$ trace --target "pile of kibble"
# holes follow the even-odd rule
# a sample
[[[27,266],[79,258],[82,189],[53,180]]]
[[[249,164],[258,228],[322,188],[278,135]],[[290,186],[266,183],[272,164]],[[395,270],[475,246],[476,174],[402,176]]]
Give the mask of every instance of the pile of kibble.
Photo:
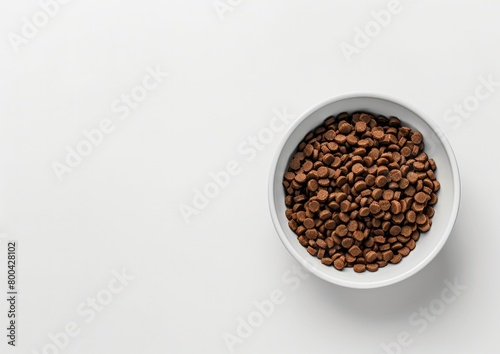
[[[287,207],[286,216],[289,221],[289,227],[298,235],[298,242],[307,249],[308,253],[320,259],[323,264],[340,270],[352,266],[355,272],[376,271],[390,263],[397,264],[414,249],[421,233],[430,229],[440,185],[435,176],[436,164],[424,151],[424,141],[421,133],[401,124],[397,117],[374,116],[366,113],[342,114],[325,119],[323,124],[305,136],[291,160],[283,182],[286,193],[285,203]]]

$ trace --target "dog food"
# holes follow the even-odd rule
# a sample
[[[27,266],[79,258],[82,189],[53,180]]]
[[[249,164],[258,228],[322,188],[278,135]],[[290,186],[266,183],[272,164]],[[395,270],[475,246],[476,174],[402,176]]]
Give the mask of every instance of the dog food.
[[[413,250],[422,232],[426,232],[431,228],[435,205],[438,200],[437,193],[441,186],[435,176],[436,164],[424,151],[424,139],[421,133],[401,124],[397,117],[374,116],[367,113],[341,114],[326,119],[323,124],[307,134],[292,157],[284,177],[286,215],[290,229],[297,235],[298,241],[310,255],[316,257],[326,266],[332,266],[338,270],[348,267],[359,273],[366,271],[374,272],[390,263],[397,264]]]

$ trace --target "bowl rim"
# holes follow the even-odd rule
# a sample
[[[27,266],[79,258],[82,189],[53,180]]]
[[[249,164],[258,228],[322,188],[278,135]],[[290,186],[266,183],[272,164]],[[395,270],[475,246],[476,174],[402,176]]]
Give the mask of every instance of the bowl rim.
[[[449,237],[453,228],[458,215],[461,199],[461,184],[458,163],[452,147],[445,135],[436,122],[421,111],[405,101],[388,94],[360,91],[362,92],[351,92],[335,96],[318,103],[309,108],[297,119],[291,124],[281,139],[273,158],[268,183],[268,203],[274,227],[281,241],[292,257],[312,273],[322,279],[331,283],[350,288],[365,289],[382,287],[397,283],[412,276],[429,264],[441,250]],[[287,142],[292,134],[300,124],[312,114],[318,110],[330,104],[350,98],[374,98],[389,101],[399,105],[411,111],[427,123],[431,128],[440,140],[444,147],[450,163],[454,185],[453,195],[454,199],[451,216],[444,232],[444,236],[429,254],[419,263],[414,267],[407,271],[391,278],[365,283],[342,279],[333,277],[311,266],[294,248],[286,236],[278,217],[274,198],[275,192],[275,188],[274,181],[276,176],[278,161]]]

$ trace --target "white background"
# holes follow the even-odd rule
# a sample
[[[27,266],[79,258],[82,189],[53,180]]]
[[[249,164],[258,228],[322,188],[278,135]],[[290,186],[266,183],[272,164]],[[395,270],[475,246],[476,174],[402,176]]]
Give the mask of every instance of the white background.
[[[498,231],[498,143],[500,86],[463,121],[447,122],[443,115],[474,92],[482,77],[500,81],[499,1],[401,1],[402,11],[349,62],[340,49],[341,42],[352,44],[356,29],[373,20],[371,12],[387,9],[387,1],[299,1],[295,0],[245,1],[219,16],[212,0],[192,1],[75,0],[63,6],[44,28],[15,51],[9,40],[9,33],[21,34],[24,16],[30,19],[41,9],[36,0],[9,2],[2,0],[0,15],[0,231],[19,242],[18,347],[12,351],[6,344],[5,330],[0,331],[2,353],[64,353],[229,353],[223,334],[237,335],[238,317],[246,319],[256,308],[253,302],[267,300],[276,288],[285,298],[253,333],[232,348],[237,353],[383,353],[381,344],[397,340],[399,332],[408,331],[412,342],[403,353],[498,353],[499,304],[498,257],[500,238]],[[237,147],[268,125],[276,109],[299,115],[309,107],[328,98],[351,91],[373,91],[393,95],[413,104],[437,122],[449,138],[459,161],[462,179],[462,205],[456,226],[442,252],[423,271],[399,284],[369,291],[341,288],[311,276],[297,283],[286,282],[295,263],[276,236],[267,207],[267,181],[272,158],[283,133],[279,133],[249,162]],[[103,118],[110,118],[117,128],[60,183],[52,168],[53,161],[64,162],[67,146],[75,147],[83,138],[82,130],[96,128]],[[187,224],[179,211],[179,204],[192,205],[193,189],[202,189],[210,180],[210,173],[223,170],[231,159],[239,162],[241,173]],[[124,121],[111,111],[111,104],[143,81],[148,65],[170,74]],[[88,324],[76,308],[105,289],[114,271],[124,270],[135,278]],[[446,279],[468,286],[423,332],[409,323],[409,316],[439,299]],[[81,330],[63,350],[51,351],[49,334],[61,332],[68,322],[76,322]],[[0,246],[1,299],[5,299],[5,238]],[[7,326],[6,301],[0,301],[0,328]]]

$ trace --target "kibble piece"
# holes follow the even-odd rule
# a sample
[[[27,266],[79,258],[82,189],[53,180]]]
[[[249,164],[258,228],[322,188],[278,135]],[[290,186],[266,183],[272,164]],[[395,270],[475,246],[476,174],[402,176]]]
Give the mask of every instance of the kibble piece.
[[[305,231],[305,236],[310,240],[314,240],[316,239],[318,235],[318,231],[314,229],[309,229]]]
[[[357,133],[362,133],[366,131],[367,127],[366,123],[363,121],[358,121],[355,126],[355,129]]]
[[[400,234],[401,230],[401,227],[397,225],[395,225],[390,228],[390,233],[392,236],[396,236]]]
[[[388,189],[383,192],[383,196],[382,196],[384,200],[388,200],[389,201],[393,199],[394,195],[394,191],[389,189]]]
[[[413,133],[413,134],[411,138],[411,141],[416,144],[420,144],[423,140],[422,134],[417,132]]]
[[[303,222],[305,228],[309,229],[312,229],[315,225],[315,223],[313,219],[312,218],[308,218],[306,220],[305,218],[304,224]]]
[[[357,163],[353,165],[352,170],[355,175],[358,175],[364,172],[364,167],[361,163]]]
[[[319,179],[320,178],[324,178],[328,176],[329,172],[328,173],[328,168],[324,166],[320,166],[317,171]]]
[[[353,267],[354,271],[358,273],[361,273],[365,271],[366,270],[366,266],[363,264],[355,264]]]
[[[321,263],[328,266],[332,265],[333,261],[332,259],[327,257],[328,258],[323,258],[321,259]]]
[[[380,175],[376,177],[375,182],[376,186],[381,188],[382,187],[387,183],[387,179],[384,175]]]
[[[310,246],[307,247],[307,252],[312,255],[315,256],[317,252],[317,249],[314,248]]]
[[[308,181],[307,186],[308,190],[312,192],[318,191],[317,190],[319,186],[317,180],[313,179],[312,179]]]
[[[365,236],[364,232],[360,231],[355,231],[353,234],[354,239],[357,241],[362,241],[365,237]]]
[[[361,250],[358,246],[354,245],[355,246],[350,247],[348,252],[354,257],[356,257],[363,252]]]
[[[300,173],[295,176],[294,180],[299,183],[304,183],[306,180],[306,175],[304,173]]]
[[[342,239],[341,244],[344,248],[348,249],[354,244],[354,240],[351,238],[345,237],[347,238]]]
[[[318,201],[313,201],[309,203],[309,210],[313,212],[314,213],[318,212],[320,208],[320,205]]]
[[[317,199],[321,202],[325,202],[328,198],[328,193],[327,191],[323,189],[324,190],[320,190],[317,195]]]
[[[377,214],[381,211],[379,203],[375,202],[372,202],[370,205],[369,209],[372,214]]]
[[[392,251],[390,250],[386,251],[385,250],[382,254],[382,257],[384,261],[390,261],[393,257],[394,255]]]
[[[341,270],[344,269],[345,265],[345,263],[343,259],[339,258],[338,258],[337,259],[336,258],[334,262],[334,266],[337,270]]]
[[[346,226],[342,224],[338,226],[337,227],[335,230],[336,235],[342,237],[346,235],[348,231]]]
[[[377,253],[373,251],[370,251],[366,253],[365,258],[368,263],[373,263],[377,258]]]

